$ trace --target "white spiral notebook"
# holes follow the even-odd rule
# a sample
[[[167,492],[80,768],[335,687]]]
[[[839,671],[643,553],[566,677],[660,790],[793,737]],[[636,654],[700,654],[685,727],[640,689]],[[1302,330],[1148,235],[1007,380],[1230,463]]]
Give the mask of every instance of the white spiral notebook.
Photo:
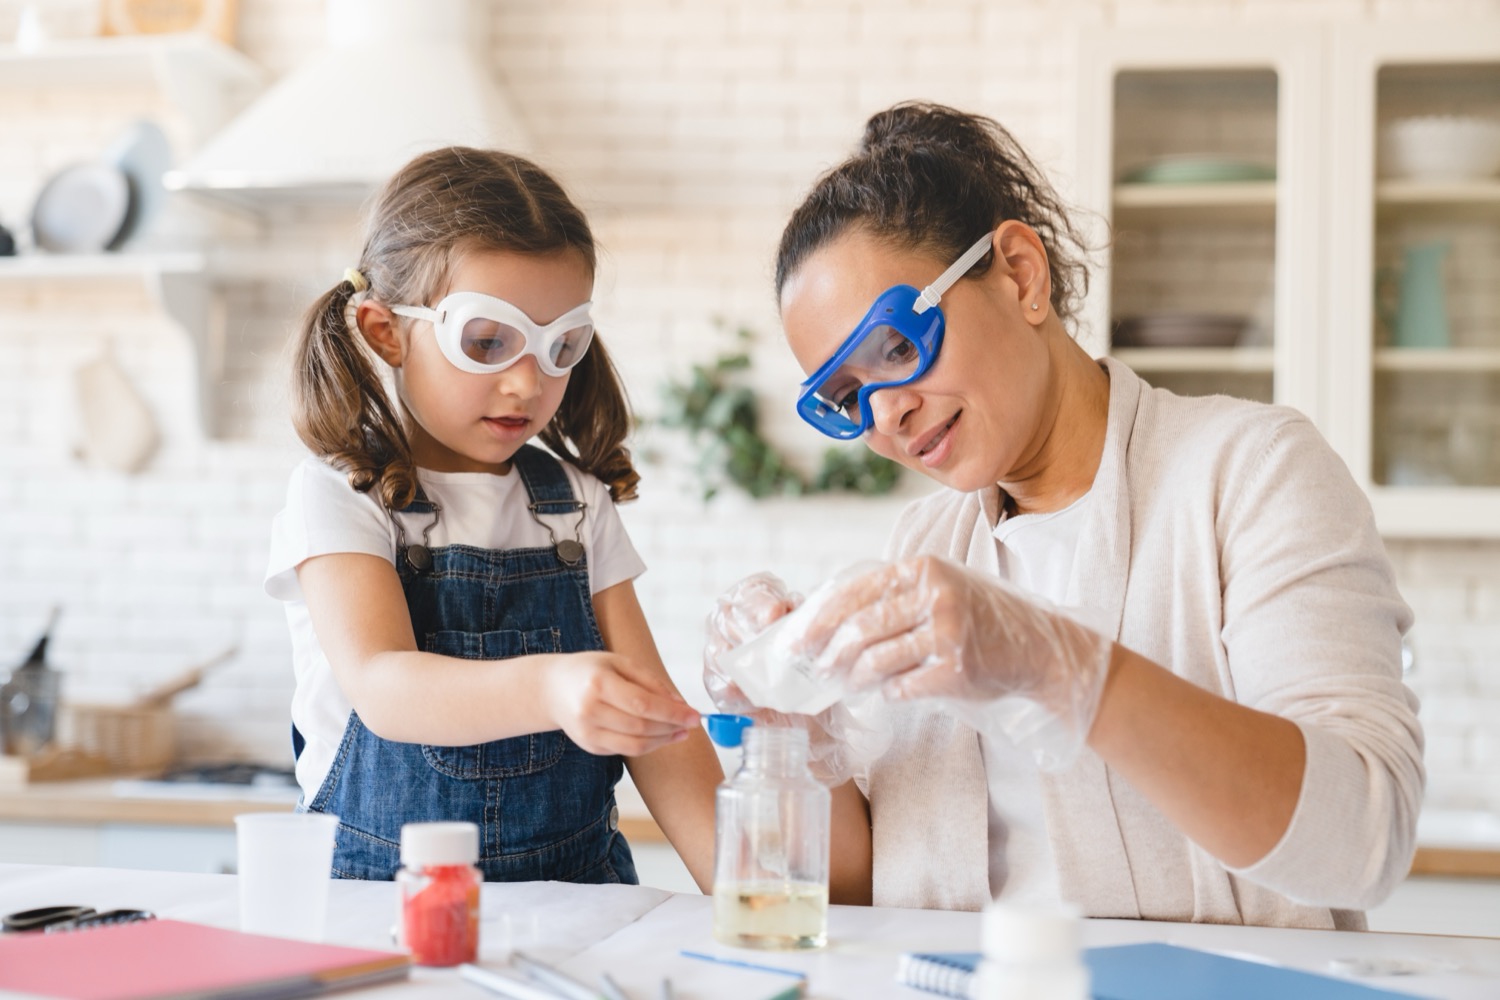
[[[946,952],[942,953],[904,953],[899,957],[896,977],[899,984],[919,988],[935,994],[956,998],[967,998],[974,971],[982,957],[980,952]]]

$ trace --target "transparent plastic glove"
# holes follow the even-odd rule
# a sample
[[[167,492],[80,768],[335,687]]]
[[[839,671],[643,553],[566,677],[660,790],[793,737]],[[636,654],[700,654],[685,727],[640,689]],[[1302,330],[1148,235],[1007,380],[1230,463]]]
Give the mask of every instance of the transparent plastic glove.
[[[892,564],[843,583],[819,601],[817,613],[802,619],[791,643],[816,661],[817,670],[842,679],[850,691],[880,690],[889,699],[941,698],[959,702],[993,702],[959,714],[972,724],[987,729],[996,724],[1017,744],[1046,750],[1053,766],[1063,766],[1083,745],[1096,713],[1114,645],[1110,639],[1006,582],[944,559],[927,556]]]
[[[878,709],[878,697],[868,696],[836,703],[815,714],[785,713],[753,704],[720,663],[723,655],[765,632],[768,627],[802,605],[803,598],[772,573],[761,572],[741,580],[719,597],[707,620],[703,678],[707,692],[720,711],[749,715],[760,725],[794,726],[809,732],[809,767],[818,779],[829,786],[842,785],[882,753],[889,744],[889,734],[872,717]]]
[[[716,706],[722,711],[750,715],[755,707],[718,662],[721,656],[759,634],[774,622],[798,607],[803,601],[801,595],[791,591],[779,577],[769,572],[761,572],[742,579],[720,595],[707,619],[703,677],[705,688]]]

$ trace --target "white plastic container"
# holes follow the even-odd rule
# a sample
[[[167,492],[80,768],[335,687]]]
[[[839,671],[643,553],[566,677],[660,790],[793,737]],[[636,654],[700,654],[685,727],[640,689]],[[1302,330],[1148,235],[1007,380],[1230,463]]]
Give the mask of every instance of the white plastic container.
[[[982,920],[982,960],[977,968],[971,994],[972,1000],[1090,1000],[1090,975],[1082,960],[1080,915],[1072,907],[1046,908],[1028,907],[995,902],[985,909]]]
[[[235,817],[241,930],[319,942],[323,938],[338,817],[323,813],[289,813],[267,812],[242,814]]]

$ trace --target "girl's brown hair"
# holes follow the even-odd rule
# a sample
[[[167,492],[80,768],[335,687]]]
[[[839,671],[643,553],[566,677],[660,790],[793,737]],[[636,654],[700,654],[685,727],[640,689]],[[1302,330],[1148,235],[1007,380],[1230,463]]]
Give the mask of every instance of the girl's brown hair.
[[[458,260],[475,251],[502,251],[544,255],[572,251],[582,255],[592,273],[597,263],[595,243],[585,216],[550,175],[529,160],[499,151],[452,146],[423,154],[404,166],[387,184],[373,205],[365,244],[357,268],[369,286],[369,295],[384,303],[428,303],[444,288]],[[346,473],[354,490],[375,491],[385,506],[396,511],[411,503],[417,487],[414,461],[400,411],[387,392],[373,353],[353,325],[354,285],[347,279],[320,297],[308,311],[293,349],[292,417],[299,437],[315,453]],[[620,379],[598,335],[575,368],[560,407],[539,438],[554,453],[602,480],[617,503],[634,498],[639,477],[623,444],[632,419]]]
[[[775,277],[777,294],[812,253],[854,227],[861,228],[894,246],[928,254],[946,264],[958,258],[987,231],[1012,218],[1024,222],[1038,233],[1047,251],[1050,267],[1052,308],[1065,323],[1072,322],[1088,286],[1085,245],[1058,195],[1012,135],[994,120],[932,103],[906,102],[871,116],[856,153],[821,177],[785,226],[778,250]],[[983,273],[993,258],[985,257],[969,273]]]

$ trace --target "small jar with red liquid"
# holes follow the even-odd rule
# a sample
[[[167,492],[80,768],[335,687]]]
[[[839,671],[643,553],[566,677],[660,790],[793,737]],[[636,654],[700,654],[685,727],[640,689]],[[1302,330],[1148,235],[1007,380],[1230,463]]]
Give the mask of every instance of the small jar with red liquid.
[[[481,874],[476,865],[479,843],[477,825],[466,822],[409,823],[402,826],[400,851],[402,866],[396,876],[400,909],[401,946],[410,952],[416,964],[424,966],[452,966],[477,960]]]

